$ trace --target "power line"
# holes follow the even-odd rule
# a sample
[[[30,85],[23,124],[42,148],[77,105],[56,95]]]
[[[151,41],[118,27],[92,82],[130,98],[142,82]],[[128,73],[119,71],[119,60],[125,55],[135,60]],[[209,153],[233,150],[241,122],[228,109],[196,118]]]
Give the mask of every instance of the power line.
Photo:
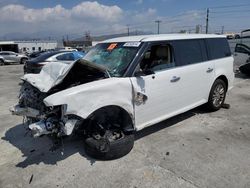
[[[250,13],[250,10],[233,10],[229,11],[221,11],[219,12],[215,11],[217,12],[212,11],[210,12],[214,14],[218,14],[231,13],[239,13],[246,12]]]
[[[211,9],[222,9],[236,7],[241,7],[250,6],[249,2],[248,4],[242,4],[230,5],[224,6],[220,6],[208,7]]]

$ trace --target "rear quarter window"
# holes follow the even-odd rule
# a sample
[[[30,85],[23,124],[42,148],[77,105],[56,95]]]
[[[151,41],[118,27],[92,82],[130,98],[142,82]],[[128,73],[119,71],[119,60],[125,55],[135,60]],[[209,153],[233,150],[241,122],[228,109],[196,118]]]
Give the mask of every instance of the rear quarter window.
[[[216,38],[212,39],[206,39],[207,45],[208,45],[209,59],[211,60],[216,59],[223,58],[231,56],[231,51],[228,42],[226,38]]]

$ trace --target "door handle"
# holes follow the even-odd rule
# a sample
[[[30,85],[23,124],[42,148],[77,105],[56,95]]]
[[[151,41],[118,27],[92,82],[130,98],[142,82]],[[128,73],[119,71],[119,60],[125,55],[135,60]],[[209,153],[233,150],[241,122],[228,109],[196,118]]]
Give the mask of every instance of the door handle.
[[[173,77],[170,81],[172,82],[176,82],[180,80],[180,77],[174,76]]]
[[[213,70],[213,68],[208,68],[206,72],[209,73],[211,73]]]

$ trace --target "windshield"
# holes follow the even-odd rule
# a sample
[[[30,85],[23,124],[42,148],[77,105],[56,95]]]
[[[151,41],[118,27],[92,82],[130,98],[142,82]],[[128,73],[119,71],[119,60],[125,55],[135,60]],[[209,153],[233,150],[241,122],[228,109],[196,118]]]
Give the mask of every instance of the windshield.
[[[134,58],[139,48],[140,44],[140,42],[130,42],[126,43],[104,43],[98,44],[92,49],[84,56],[84,59],[91,62],[102,66],[107,69],[111,76],[117,77],[121,77],[123,75],[127,68]]]

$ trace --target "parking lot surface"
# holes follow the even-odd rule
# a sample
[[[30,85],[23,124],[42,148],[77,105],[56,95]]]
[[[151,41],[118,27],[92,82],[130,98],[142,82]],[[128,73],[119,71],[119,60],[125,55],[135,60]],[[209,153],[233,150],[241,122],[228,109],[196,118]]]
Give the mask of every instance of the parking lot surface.
[[[129,187],[133,188],[146,187],[174,187],[201,188],[205,187],[218,188],[250,188],[250,80],[244,76],[236,75],[235,86],[228,94],[226,102],[231,105],[231,109],[225,109],[212,113],[208,113],[198,108],[175,117],[143,130],[137,133],[135,145],[132,151],[126,156],[120,159],[112,161],[97,161],[86,156],[81,138],[74,137],[63,139],[63,147],[53,147],[53,141],[47,137],[32,138],[22,123],[22,118],[10,115],[9,107],[17,102],[17,98],[19,87],[18,83],[23,69],[22,65],[0,66],[0,152],[0,188],[17,187],[86,187],[95,187],[106,188],[113,187]]]

